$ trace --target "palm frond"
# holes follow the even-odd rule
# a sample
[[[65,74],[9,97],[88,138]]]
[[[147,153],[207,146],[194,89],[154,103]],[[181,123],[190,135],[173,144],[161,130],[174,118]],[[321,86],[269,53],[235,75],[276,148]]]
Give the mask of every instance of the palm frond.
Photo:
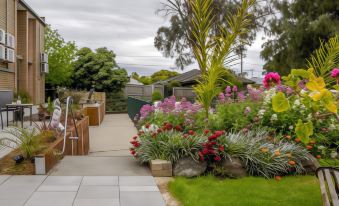
[[[313,68],[315,73],[318,77],[323,77],[327,85],[334,83],[335,79],[330,77],[330,71],[334,68],[335,68],[339,67],[339,35],[336,35],[327,42],[326,43],[322,41],[321,40],[321,45],[319,49],[317,49],[313,55],[307,60],[308,64],[308,68]]]

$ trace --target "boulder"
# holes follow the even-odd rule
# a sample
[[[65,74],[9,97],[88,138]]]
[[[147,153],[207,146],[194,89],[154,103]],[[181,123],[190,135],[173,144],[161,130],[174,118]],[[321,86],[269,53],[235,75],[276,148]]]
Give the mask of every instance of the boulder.
[[[320,165],[317,159],[312,155],[308,153],[306,156],[307,159],[302,161],[301,163],[305,170],[305,173],[308,174],[314,174],[317,168],[321,166]]]
[[[174,176],[194,177],[197,176],[201,175],[206,171],[207,167],[207,162],[198,162],[194,160],[190,157],[186,157],[181,159],[175,164],[173,171]]]
[[[244,162],[239,158],[235,157],[231,157],[226,159],[222,162],[221,166],[223,169],[225,174],[230,177],[233,178],[238,178],[247,176],[247,173]]]

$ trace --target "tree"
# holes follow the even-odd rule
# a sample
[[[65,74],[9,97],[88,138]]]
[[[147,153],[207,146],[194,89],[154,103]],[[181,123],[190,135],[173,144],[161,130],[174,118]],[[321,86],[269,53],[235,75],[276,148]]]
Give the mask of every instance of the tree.
[[[73,83],[73,87],[77,89],[84,89],[88,90],[94,87],[98,91],[111,93],[112,92],[120,92],[122,88],[124,88],[128,80],[128,78],[126,70],[119,68],[115,61],[115,54],[111,51],[106,48],[97,48],[94,53],[91,49],[85,47],[79,50],[76,54],[77,59],[74,63],[74,73],[72,77]]]
[[[263,49],[260,56],[267,61],[264,67],[265,70],[270,71],[276,71],[282,74],[288,74],[292,68],[305,68],[307,64],[306,60],[320,45],[320,41],[327,41],[336,34],[339,34],[339,12],[338,14],[339,1],[331,0],[314,0],[310,1],[300,0],[289,1],[285,0],[271,0],[273,8],[278,15],[272,17],[268,22],[268,26],[265,33],[274,39],[269,40],[263,45]]]
[[[149,85],[157,82],[166,80],[171,77],[178,76],[176,75],[180,74],[174,71],[165,70],[161,70],[157,72],[156,72],[150,76],[142,76],[140,77],[136,72],[132,73],[131,77],[136,80],[144,84],[145,85]]]
[[[166,16],[170,17],[170,25],[161,27],[158,30],[154,42],[155,47],[166,57],[176,58],[176,64],[179,68],[184,69],[184,67],[193,63],[194,55],[189,40],[192,36],[188,30],[191,20],[193,14],[189,5],[189,0],[166,0],[166,2],[163,9],[158,11],[161,12]],[[221,25],[225,27],[229,26],[227,16],[230,14],[235,14],[242,0],[213,0],[211,6],[214,18],[214,20],[211,24],[211,30],[207,35],[210,37],[218,34],[219,30],[218,25]],[[265,20],[264,16],[269,12],[268,7],[262,5],[262,3],[256,3],[253,7],[253,12],[250,17],[251,22],[248,32],[240,35],[242,41],[238,42],[238,46],[234,46],[234,52],[240,55],[242,53],[246,50],[244,45],[250,45],[255,40],[257,32],[263,24]],[[240,59],[236,56],[233,56],[233,59]]]
[[[49,72],[46,76],[46,83],[47,87],[63,86],[67,86],[71,84],[71,80],[70,78],[72,74],[72,62],[74,61],[76,52],[77,52],[77,48],[74,42],[66,42],[58,32],[57,30],[52,29],[50,25],[47,25],[45,32],[45,51],[49,56]]]

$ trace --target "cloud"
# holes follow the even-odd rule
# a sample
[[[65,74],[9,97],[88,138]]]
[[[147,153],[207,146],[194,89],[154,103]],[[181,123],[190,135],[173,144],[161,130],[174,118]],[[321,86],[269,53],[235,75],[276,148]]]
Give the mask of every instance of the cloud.
[[[129,72],[136,71],[143,75],[148,75],[157,70],[164,69],[169,69],[174,66],[174,59],[163,58],[161,54],[154,46],[154,38],[159,27],[168,25],[168,20],[160,16],[156,15],[156,10],[161,8],[161,0],[57,0],[26,0],[29,5],[41,16],[46,17],[47,23],[52,25],[53,28],[58,29],[59,33],[68,41],[74,41],[81,47],[89,47],[93,49],[105,46],[114,51],[117,55],[117,61],[121,66],[126,68]],[[251,62],[256,62],[260,61],[257,54],[259,41],[256,45],[250,48],[246,61]],[[197,65],[192,65],[187,69],[197,68]]]

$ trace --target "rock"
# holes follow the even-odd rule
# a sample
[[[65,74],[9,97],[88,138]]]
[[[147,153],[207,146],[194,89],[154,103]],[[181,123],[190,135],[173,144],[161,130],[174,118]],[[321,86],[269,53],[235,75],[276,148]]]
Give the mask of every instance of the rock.
[[[240,158],[232,157],[224,160],[221,165],[226,175],[232,178],[238,178],[247,176],[247,172],[245,166],[243,162]]]
[[[191,157],[187,157],[180,159],[175,165],[173,171],[174,176],[194,177],[197,176],[201,175],[206,171],[207,167],[207,162],[198,162],[194,161]]]
[[[308,174],[314,174],[317,168],[321,166],[320,165],[317,159],[312,155],[308,153],[306,156],[307,160],[303,160],[301,163],[305,170],[305,173]]]

